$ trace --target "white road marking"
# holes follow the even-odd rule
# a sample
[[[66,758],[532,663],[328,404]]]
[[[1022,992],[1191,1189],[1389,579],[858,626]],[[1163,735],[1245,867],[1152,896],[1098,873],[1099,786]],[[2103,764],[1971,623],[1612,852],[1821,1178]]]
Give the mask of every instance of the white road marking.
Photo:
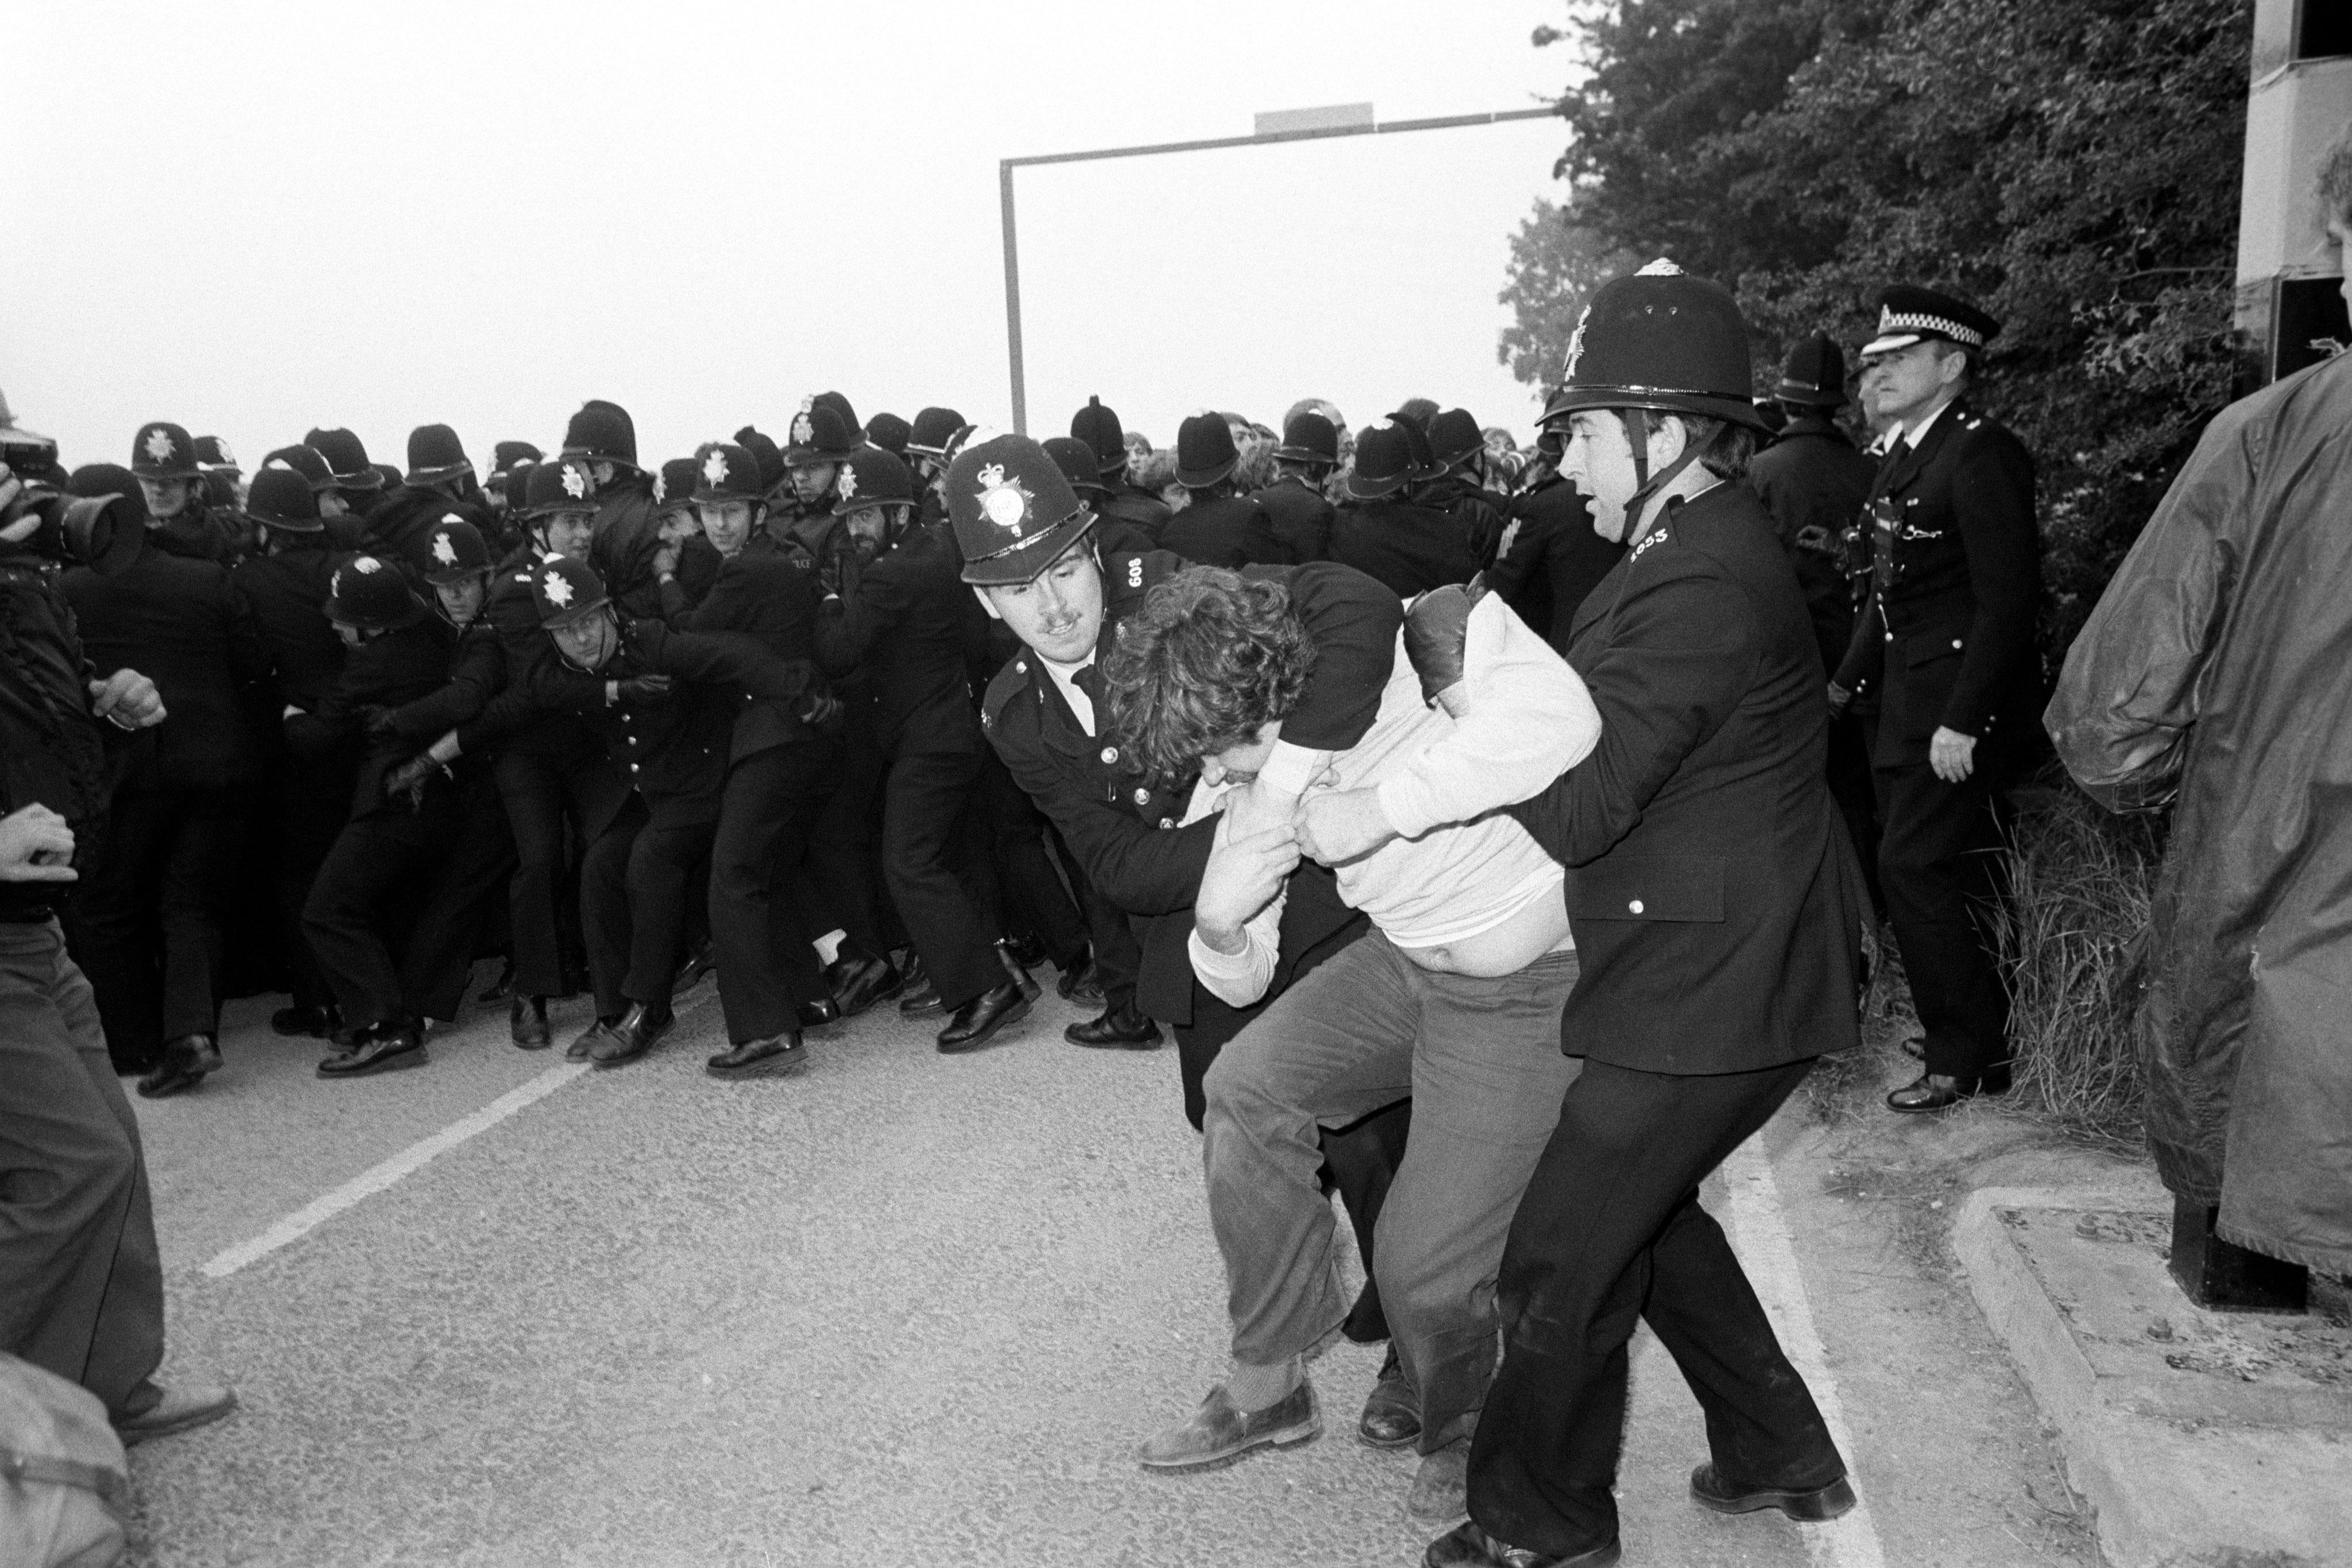
[[[1846,1426],[1837,1385],[1828,1368],[1769,1162],[1758,1134],[1734,1153],[1723,1165],[1738,1255],[1793,1366],[1805,1380],[1835,1441],[1852,1467],[1857,1451]],[[1885,1568],[1885,1560],[1867,1497],[1857,1481],[1858,1505],[1836,1521],[1798,1526],[1811,1563],[1822,1568]]]
[[[588,1062],[556,1065],[462,1119],[396,1154],[281,1219],[257,1237],[222,1251],[201,1267],[209,1278],[223,1279],[295,1240],[367,1197],[386,1189],[438,1156],[513,1115],[592,1069]]]

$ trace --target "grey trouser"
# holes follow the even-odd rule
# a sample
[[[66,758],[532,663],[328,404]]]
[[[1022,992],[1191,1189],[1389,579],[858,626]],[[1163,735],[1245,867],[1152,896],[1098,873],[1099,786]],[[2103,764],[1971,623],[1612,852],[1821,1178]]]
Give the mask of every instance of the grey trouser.
[[[90,987],[68,955],[57,923],[0,923],[0,1348],[86,1387],[119,1416],[161,1361],[163,1345],[163,1281],[146,1173],[135,1118],[111,1066]]]
[[[1266,1365],[1308,1351],[1342,1322],[1351,1303],[1337,1275],[1336,1224],[1318,1183],[1320,1124],[1346,1124],[1410,1094],[1413,1103],[1410,1140],[1379,1218],[1374,1247],[1378,1283],[1398,1354],[1420,1400],[1424,1453],[1469,1433],[1496,1363],[1496,1279],[1511,1216],[1558,1120],[1562,1097],[1582,1065],[1560,1054],[1559,1019],[1579,968],[1573,952],[1549,955],[1507,977],[1484,979],[1424,971],[1375,929],[1303,978],[1227,1045],[1207,1075],[1203,1150],[1211,1219],[1227,1268],[1234,1359]]]

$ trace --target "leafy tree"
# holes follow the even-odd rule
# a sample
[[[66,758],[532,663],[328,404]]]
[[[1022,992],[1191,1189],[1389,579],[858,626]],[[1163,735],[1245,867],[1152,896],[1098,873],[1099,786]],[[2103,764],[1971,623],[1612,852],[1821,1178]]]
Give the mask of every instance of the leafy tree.
[[[1789,342],[1819,326],[1853,346],[1867,338],[1880,287],[1912,280],[1976,298],[2004,321],[1979,397],[2022,436],[2040,462],[2045,551],[2044,653],[2059,656],[2204,424],[2231,394],[2231,292],[2251,13],[2246,0],[1588,0],[1536,41],[1580,40],[1583,82],[1560,105],[1574,137],[1559,167],[1572,193],[1551,237],[1543,208],[1516,239],[1507,299],[1518,316],[1503,351],[1523,379],[1557,372],[1561,299],[1591,289],[1590,275],[1546,256],[1663,255],[1734,287],[1759,336],[1759,391]]]

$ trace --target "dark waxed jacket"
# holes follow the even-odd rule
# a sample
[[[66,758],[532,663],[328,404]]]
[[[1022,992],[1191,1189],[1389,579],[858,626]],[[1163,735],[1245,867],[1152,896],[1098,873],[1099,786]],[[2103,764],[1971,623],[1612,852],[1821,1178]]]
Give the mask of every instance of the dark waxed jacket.
[[[1539,796],[1508,810],[1569,872],[1563,891],[1580,958],[1580,977],[1563,1012],[1563,1050],[1622,1067],[1677,1075],[1754,1071],[1849,1048],[1858,1042],[1855,977],[1866,892],[1825,782],[1827,707],[1819,657],[1801,596],[1767,513],[1744,484],[1727,483],[1668,511],[1583,602],[1568,657],[1593,697],[1603,726],[1598,748]]]
[[[0,816],[38,802],[63,816],[76,836],[75,864],[93,865],[103,837],[111,783],[108,750],[131,737],[91,716],[87,683],[98,674],[89,664],[55,572],[32,552],[0,541]],[[0,883],[0,921],[40,918],[66,890],[57,883]]]
[[[1098,508],[1102,516],[1133,525],[1156,540],[1173,514],[1171,508],[1156,497],[1129,483],[1122,474],[1109,479],[1110,489]]]
[[[1826,670],[1835,670],[1851,646],[1853,618],[1853,592],[1843,568],[1843,538],[1850,528],[1869,527],[1866,510],[1878,465],[1857,449],[1832,420],[1822,414],[1795,415],[1772,445],[1752,458],[1748,480],[1772,516],[1784,550],[1789,554],[1811,614]]]
[[[1234,569],[1250,565],[1294,564],[1296,558],[1276,531],[1272,516],[1252,497],[1223,496],[1194,501],[1171,517],[1158,532],[1158,546],[1197,564]]]
[[[1194,780],[1148,780],[1106,734],[1087,735],[1040,661],[1024,648],[992,682],[982,706],[989,738],[1014,778],[1057,828],[1098,892],[1134,920],[1145,951],[1137,996],[1150,1015],[1176,1025],[1192,1022],[1192,979],[1184,939],[1214,834],[1214,816],[1180,829]],[[1350,749],[1370,727],[1393,665],[1402,604],[1392,593],[1359,572],[1327,562],[1249,569],[1243,575],[1283,581],[1317,645],[1318,662],[1297,706],[1284,722],[1284,739],[1305,749]],[[1355,918],[1329,878],[1300,875],[1291,883],[1295,910],[1286,905],[1276,984],[1287,982],[1287,966]],[[1120,621],[1139,608],[1152,588],[1191,564],[1168,551],[1105,558],[1105,615],[1097,658],[1108,657]]]
[[[345,662],[346,647],[323,612],[337,557],[321,534],[307,535],[274,554],[249,556],[232,569],[232,579],[250,607],[272,665],[277,689],[283,702],[308,711],[317,707],[333,687]]]
[[[217,789],[254,782],[265,773],[264,719],[275,711],[269,657],[250,607],[224,565],[168,553],[149,538],[133,562],[111,576],[81,566],[68,570],[61,580],[90,662],[102,668],[131,667],[154,680],[168,716],[133,748],[123,787],[137,789]]]
[[[1874,486],[1874,586],[1834,681],[1861,699],[1875,694],[1881,705],[1873,759],[1879,766],[1923,763],[1937,727],[1993,743],[2030,737],[2042,692],[2032,643],[2040,580],[2032,459],[2017,437],[1960,400],[1944,408],[1916,449],[1906,444],[1885,459]]]
[[[1349,503],[1338,508],[1330,535],[1329,559],[1350,566],[1386,584],[1401,600],[1443,585],[1466,583],[1482,567],[1461,525],[1444,512],[1408,500],[1390,497]]]

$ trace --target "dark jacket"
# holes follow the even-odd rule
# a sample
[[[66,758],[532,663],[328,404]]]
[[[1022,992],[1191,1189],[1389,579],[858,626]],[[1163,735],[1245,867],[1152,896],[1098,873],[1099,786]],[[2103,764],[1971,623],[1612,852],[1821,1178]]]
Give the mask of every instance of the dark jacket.
[[[133,667],[155,681],[168,716],[133,748],[124,787],[136,789],[226,788],[255,782],[264,774],[263,720],[273,709],[269,657],[249,606],[224,565],[167,553],[149,539],[131,564],[111,577],[79,566],[64,573],[62,589],[72,605],[86,653],[100,668]]]
[[[720,560],[698,602],[671,622],[678,629],[694,632],[739,632],[753,638],[776,659],[804,665],[814,661],[819,597],[814,575],[792,562],[764,537],[754,537],[732,560],[709,554]],[[737,707],[729,758],[736,761],[773,747],[807,741],[814,734],[800,716],[800,705],[759,698],[739,686],[730,694]]]
[[[1159,547],[1195,563],[1230,569],[1256,564],[1292,564],[1294,557],[1276,532],[1270,514],[1252,497],[1227,496],[1197,500],[1173,515],[1158,533]]]
[[[1538,630],[1565,656],[1577,612],[1591,590],[1622,559],[1624,546],[1601,537],[1594,529],[1586,498],[1574,486],[1554,473],[1513,498],[1511,514],[1519,526],[1509,548],[1487,572],[1486,581],[1529,626]]]
[[[1384,583],[1402,600],[1446,583],[1467,583],[1482,565],[1460,526],[1444,513],[1405,500],[1390,497],[1350,503],[1337,509],[1330,538],[1329,559],[1349,566]]]
[[[1866,508],[1878,465],[1856,448],[1832,419],[1817,413],[1795,416],[1771,446],[1755,455],[1748,480],[1774,518],[1778,536],[1795,570],[1815,628],[1825,670],[1836,669],[1850,646],[1854,616],[1852,590],[1844,570],[1845,537],[1859,524],[1866,525]]]
[[[1293,560],[1301,563],[1327,559],[1335,509],[1320,490],[1293,476],[1286,476],[1250,497],[1269,515],[1275,534],[1289,550]]]
[[[991,684],[982,708],[989,737],[1014,778],[1056,827],[1099,894],[1134,918],[1145,949],[1138,999],[1152,1016],[1178,1025],[1191,1022],[1192,976],[1184,939],[1214,831],[1214,817],[1180,829],[1194,780],[1148,780],[1107,736],[1087,734],[1042,664],[1025,649]],[[1348,750],[1370,728],[1392,667],[1402,607],[1395,596],[1360,574],[1327,562],[1291,567],[1251,568],[1244,575],[1284,580],[1318,647],[1317,663],[1297,706],[1284,721],[1284,739],[1310,749]],[[1192,563],[1162,551],[1104,560],[1105,619],[1097,658],[1108,657],[1120,621],[1139,607],[1152,587]],[[1354,917],[1327,879],[1294,878],[1297,912],[1285,911],[1281,952],[1291,962]]]
[[[130,736],[92,716],[87,683],[98,674],[86,659],[68,604],[58,587],[57,574],[30,551],[0,542],[0,816],[38,802],[63,816],[76,836],[74,863],[86,868],[95,863],[103,838],[110,790],[110,746],[128,746]],[[0,920],[22,921],[44,917],[68,886],[43,883],[0,883]]]
[[[1156,497],[1131,485],[1121,475],[1109,479],[1110,490],[1098,508],[1103,516],[1132,525],[1157,541],[1161,531],[1173,514],[1171,508]]]
[[[408,810],[407,802],[387,800],[383,783],[385,774],[421,749],[416,741],[366,729],[369,709],[395,707],[433,696],[446,684],[458,635],[446,622],[430,614],[408,625],[369,637],[351,649],[339,680],[315,709],[287,716],[284,724],[287,745],[299,758],[321,758],[356,744],[361,758],[352,790],[351,815],[354,821],[384,810]],[[437,792],[446,787],[436,774],[427,789]]]
[[[1592,755],[1512,813],[1570,871],[1563,891],[1580,958],[1580,977],[1563,1012],[1565,1051],[1647,1072],[1703,1075],[1753,1071],[1846,1049],[1858,1043],[1855,977],[1865,892],[1824,779],[1828,711],[1803,600],[1763,508],[1745,486],[1731,482],[1670,509],[1583,603],[1569,656],[1600,710],[1602,737]]]
[[[1875,693],[1881,706],[1872,760],[1880,767],[1923,763],[1938,727],[1992,744],[2031,735],[2042,688],[2032,643],[2040,576],[2032,459],[2014,435],[1969,406],[1963,398],[1945,408],[1916,449],[1906,445],[1885,460],[1872,491],[1874,585],[1834,681],[1859,698]]]
[[[232,580],[251,609],[272,666],[277,690],[283,702],[308,710],[316,709],[333,687],[345,662],[345,646],[323,612],[337,558],[320,533],[273,554],[250,556],[232,569]]]
[[[824,602],[814,628],[814,643],[820,664],[828,675],[865,674],[862,700],[876,740],[886,749],[978,749],[966,665],[976,619],[985,614],[961,577],[961,561],[950,536],[936,528],[910,528],[895,545],[868,563],[843,555],[841,596]]]

